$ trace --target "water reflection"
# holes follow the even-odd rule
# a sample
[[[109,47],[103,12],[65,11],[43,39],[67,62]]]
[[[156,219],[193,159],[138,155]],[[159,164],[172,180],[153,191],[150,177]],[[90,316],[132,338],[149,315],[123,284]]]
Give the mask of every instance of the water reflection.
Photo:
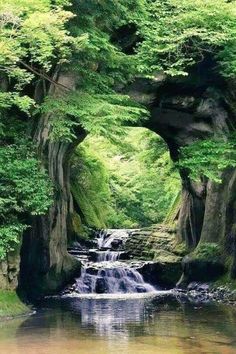
[[[231,307],[211,304],[205,305],[198,305],[176,300],[172,295],[154,298],[116,299],[77,299],[51,300],[43,305],[37,314],[20,323],[15,324],[15,320],[0,325],[0,353],[23,354],[72,354],[76,353],[83,354],[111,354],[115,353],[136,354],[153,354],[159,353],[163,354],[221,353],[227,354],[236,353],[235,329],[236,321],[236,311]]]

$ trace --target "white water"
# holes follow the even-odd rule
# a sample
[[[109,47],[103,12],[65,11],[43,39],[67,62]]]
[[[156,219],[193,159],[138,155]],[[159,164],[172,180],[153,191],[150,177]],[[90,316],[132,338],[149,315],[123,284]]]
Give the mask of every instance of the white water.
[[[141,274],[136,269],[131,267],[126,261],[118,261],[122,251],[115,251],[111,249],[114,241],[121,247],[126,241],[129,235],[127,230],[110,230],[107,233],[103,232],[97,236],[97,245],[98,249],[96,252],[97,257],[96,262],[85,262],[82,269],[80,278],[76,279],[75,292],[81,294],[116,294],[139,293],[155,292],[155,288],[151,285],[145,282]]]
[[[111,230],[103,231],[98,235],[97,240],[98,249],[107,249],[105,248],[111,249],[112,247],[112,243],[114,243],[114,241],[119,241],[122,246],[126,241],[129,236],[129,230],[115,230],[109,229]]]
[[[121,254],[121,252],[117,251],[111,251],[107,250],[109,251],[103,251],[97,252],[97,262],[111,261],[112,262],[118,261]]]

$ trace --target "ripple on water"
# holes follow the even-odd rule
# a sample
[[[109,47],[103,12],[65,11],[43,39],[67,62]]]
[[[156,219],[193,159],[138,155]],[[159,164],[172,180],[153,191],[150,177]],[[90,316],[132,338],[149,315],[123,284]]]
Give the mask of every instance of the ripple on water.
[[[91,298],[51,298],[42,303],[36,314],[27,319],[9,321],[5,323],[0,323],[0,353],[23,354],[167,354],[195,354],[208,353],[231,354],[236,353],[235,331],[236,325],[236,310],[229,306],[210,304],[192,304],[188,302],[182,302],[174,297],[174,291],[153,296],[148,294],[121,294],[117,297],[105,298],[101,295]]]

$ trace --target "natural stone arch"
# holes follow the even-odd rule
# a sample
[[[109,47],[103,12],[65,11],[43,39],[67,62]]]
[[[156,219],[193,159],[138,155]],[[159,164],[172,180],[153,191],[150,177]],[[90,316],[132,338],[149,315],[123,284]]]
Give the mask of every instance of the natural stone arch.
[[[160,135],[166,142],[169,148],[171,157],[175,162],[178,158],[178,149],[199,139],[225,134],[235,125],[235,115],[232,109],[231,102],[233,98],[232,93],[226,83],[214,77],[210,69],[202,70],[197,66],[187,78],[171,80],[160,76],[155,80],[136,80],[127,90],[130,95],[147,106],[150,111],[150,119],[144,123],[144,126]],[[30,292],[35,296],[55,292],[73,276],[74,271],[78,271],[79,265],[67,254],[67,224],[69,215],[73,207],[69,185],[70,156],[74,148],[86,135],[83,130],[78,131],[78,140],[71,144],[49,142],[48,137],[48,117],[42,117],[37,132],[37,138],[43,159],[48,167],[49,173],[58,188],[57,198],[48,215],[34,219],[32,223],[33,227],[29,234],[24,236],[22,258],[22,272],[21,285]],[[220,186],[204,179],[201,183],[193,183],[183,170],[181,176],[183,182],[182,205],[179,215],[178,242],[185,242],[191,252],[200,242],[220,242],[225,245],[228,235],[233,233],[234,221],[231,209],[235,204],[236,197],[231,196],[236,189],[236,170],[231,170],[223,175],[223,182]],[[74,87],[74,81],[71,75],[59,74],[58,81]],[[184,267],[187,277],[188,267]]]
[[[171,157],[174,161],[178,160],[179,148],[190,144],[196,141],[212,137],[225,136],[235,128],[236,118],[234,109],[235,91],[232,87],[232,83],[227,83],[218,77],[214,77],[211,68],[205,68],[202,72],[198,66],[190,73],[189,77],[176,80],[163,80],[155,82],[134,83],[130,90],[136,98],[145,98],[150,110],[151,116],[146,126],[160,135],[166,142],[169,148]],[[235,169],[229,169],[222,173],[222,184],[217,184],[204,178],[198,183],[191,181],[185,171],[181,171],[182,185],[182,206],[179,214],[178,241],[185,242],[190,252],[195,248],[207,244],[214,243],[218,245],[225,257],[233,259],[231,274],[235,274],[235,246],[230,251],[231,243],[235,244],[235,229],[236,173]],[[199,271],[203,273],[208,271],[210,264],[207,259],[205,266],[199,268],[197,263],[188,256],[183,263],[184,276],[182,280],[185,282],[189,280],[200,280]],[[219,269],[219,273],[223,272],[223,264]],[[204,78],[200,73],[204,73]]]

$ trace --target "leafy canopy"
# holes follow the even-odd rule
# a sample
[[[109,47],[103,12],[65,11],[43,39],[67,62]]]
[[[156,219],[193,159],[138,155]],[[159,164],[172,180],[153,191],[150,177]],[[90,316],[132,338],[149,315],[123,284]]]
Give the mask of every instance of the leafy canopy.
[[[50,140],[70,142],[76,138],[76,127],[81,126],[89,132],[103,134],[107,132],[120,133],[122,124],[129,120],[133,122],[146,112],[127,97],[117,94],[115,86],[123,84],[132,78],[134,67],[134,58],[129,58],[111,40],[112,32],[118,24],[128,22],[131,15],[127,15],[139,2],[135,0],[114,2],[80,1],[54,0],[0,0],[0,70],[1,74],[0,93],[0,154],[1,166],[0,175],[1,179],[0,196],[1,200],[0,257],[4,256],[15,245],[23,230],[27,227],[29,215],[42,214],[46,212],[52,201],[52,188],[46,173],[41,167],[31,138],[33,128],[38,124],[37,120],[43,115],[49,115],[50,133]],[[71,71],[76,79],[74,93],[57,83],[57,73]],[[54,86],[59,93],[55,97],[50,96],[50,89]]]
[[[0,146],[0,174],[1,178],[0,187],[0,259],[4,258],[7,252],[14,249],[23,230],[27,229],[27,221],[25,218],[26,215],[33,215],[44,214],[52,202],[52,187],[45,172],[40,166],[32,145],[27,139],[23,138],[14,143],[6,146]]]
[[[0,232],[0,257],[10,248],[25,227],[27,215],[44,213],[49,206],[51,198],[51,188],[46,172],[42,170],[32,143],[31,133],[39,117],[47,115],[49,120],[51,140],[71,142],[76,138],[77,127],[82,127],[89,133],[113,137],[122,133],[123,124],[136,124],[137,120],[147,116],[145,109],[132,102],[129,97],[120,94],[125,85],[139,75],[154,76],[161,71],[171,76],[186,75],[190,66],[208,56],[213,57],[222,75],[232,78],[236,73],[236,39],[235,1],[217,0],[119,0],[115,1],[83,0],[35,0],[0,0],[0,70],[1,74],[0,91],[0,159],[5,169],[1,168],[1,184],[0,195],[2,208]],[[163,154],[144,177],[131,168],[130,175],[137,189],[132,189],[123,176],[112,173],[111,183],[117,204],[122,211],[129,201],[133,212],[137,206],[141,208],[145,220],[154,220],[153,215],[147,214],[145,208],[153,203],[152,191],[146,184],[143,196],[138,190],[147,179],[151,186],[157,185],[157,199],[162,196],[164,211],[166,203],[162,188],[163,183],[156,182],[156,164],[163,164],[165,173],[163,179],[170,182],[173,176],[168,169],[167,155]],[[114,34],[120,27],[135,24],[137,29],[135,50],[128,54],[123,50],[119,41],[115,40]],[[215,159],[217,148],[229,162],[228,145],[211,142],[204,142],[201,147],[203,154],[210,162],[213,169],[219,168]],[[183,150],[184,157],[181,163],[187,163],[193,178],[196,170],[196,158],[202,169],[197,172],[211,177],[212,172],[202,156]],[[74,92],[70,91],[56,82],[59,72],[74,74]],[[146,158],[136,151],[137,159],[141,165]],[[58,94],[52,98],[50,93],[55,86]],[[176,193],[171,188],[165,192],[172,196]],[[133,220],[138,220],[139,216],[133,216]],[[232,160],[228,165],[233,166]],[[143,148],[151,150],[149,146]]]
[[[48,0],[18,0],[20,1],[12,0],[8,1],[0,0],[0,67],[3,77],[7,78],[12,82],[7,92],[11,98],[17,97],[19,102],[21,97],[21,93],[25,86],[31,84],[35,78],[46,77],[55,65],[59,65],[66,62],[70,59],[72,51],[79,44],[79,39],[72,37],[66,27],[66,25],[73,16],[72,12],[63,10],[62,5],[67,4],[67,1],[58,1],[52,2]]]
[[[142,11],[142,1],[136,0],[109,2],[104,2],[92,0],[84,1],[74,0],[72,10],[76,16],[70,21],[69,27],[71,35],[75,38],[83,38],[84,34],[87,36],[78,52],[74,52],[68,69],[74,73],[76,84],[75,92],[55,98],[48,97],[42,107],[44,113],[51,112],[57,118],[51,121],[52,132],[50,137],[55,140],[63,140],[70,141],[74,139],[76,126],[82,126],[88,133],[114,136],[122,132],[122,126],[126,124],[132,124],[147,117],[147,111],[128,97],[121,94],[122,88],[128,83],[133,80],[137,71],[136,66],[136,55],[128,55],[124,53],[117,43],[113,39],[113,33],[121,26],[133,21],[137,12]]]
[[[96,227],[135,227],[146,226],[164,221],[169,210],[175,201],[180,191],[180,178],[171,161],[165,143],[154,133],[142,128],[126,128],[126,136],[119,141],[113,142],[103,137],[96,137],[90,136],[77,148],[76,155],[73,160],[72,171],[72,192],[81,212],[82,219],[86,225]]]
[[[141,19],[140,35],[143,40],[139,47],[138,54],[140,62],[139,69],[141,73],[145,73],[151,75],[161,71],[171,76],[182,75],[187,75],[188,68],[194,64],[203,60],[204,57],[209,56],[216,59],[219,68],[217,69],[225,76],[236,76],[236,7],[235,1],[219,0],[159,0],[151,1],[147,0],[146,5],[146,15]]]
[[[228,168],[236,167],[236,138],[235,134],[232,134],[227,141],[220,139],[214,139],[214,138],[196,142],[188,146],[184,147],[180,149],[180,159],[177,165],[180,168],[182,168],[188,171],[190,178],[196,181],[200,179],[200,177],[204,176],[218,183],[222,182],[221,176],[223,171]]]

